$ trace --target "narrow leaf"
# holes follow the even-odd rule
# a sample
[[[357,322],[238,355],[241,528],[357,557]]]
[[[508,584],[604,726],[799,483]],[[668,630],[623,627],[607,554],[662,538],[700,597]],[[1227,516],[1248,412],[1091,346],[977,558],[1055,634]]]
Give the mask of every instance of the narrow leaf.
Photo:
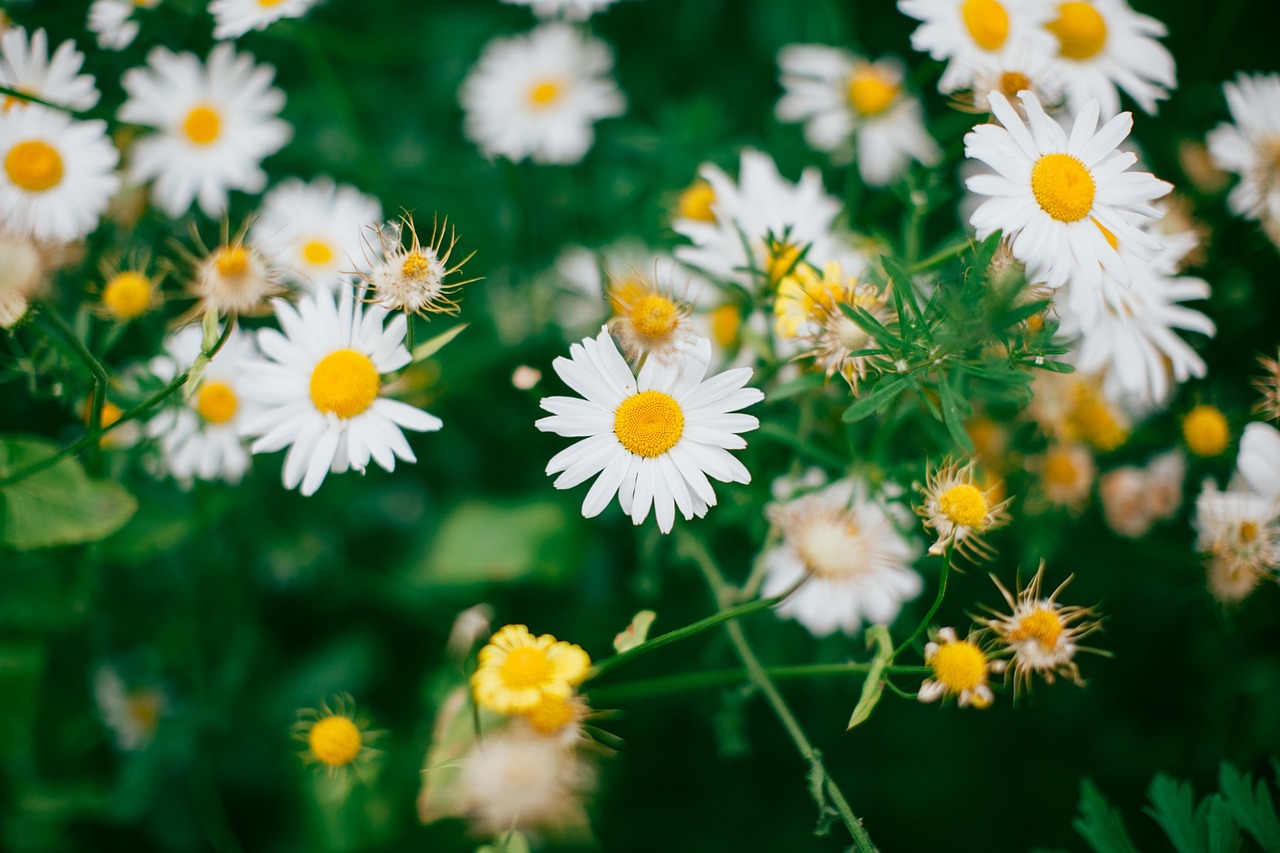
[[[884,686],[882,675],[885,668],[892,662],[893,646],[887,627],[883,625],[874,625],[866,630],[867,645],[875,648],[875,653],[862,688],[860,698],[852,713],[847,728],[847,731],[867,720],[880,700]]]
[[[414,348],[411,359],[416,363],[430,357],[440,351],[468,326],[468,323],[462,323],[442,333],[433,337]]]

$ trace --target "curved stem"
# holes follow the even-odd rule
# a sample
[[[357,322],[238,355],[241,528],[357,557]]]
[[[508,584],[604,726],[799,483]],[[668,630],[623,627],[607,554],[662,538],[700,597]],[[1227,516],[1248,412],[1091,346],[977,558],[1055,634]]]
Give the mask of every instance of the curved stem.
[[[70,347],[89,370],[93,378],[93,388],[87,416],[87,422],[90,434],[100,434],[102,430],[102,413],[105,405],[109,378],[106,370],[101,363],[89,350],[76,332],[49,303],[41,302],[38,306],[37,318],[47,325]]]
[[[892,656],[894,660],[917,639],[927,628],[940,606],[945,595],[948,577],[952,564],[953,547],[949,546],[944,553],[944,563],[940,577],[938,593],[933,603],[923,619],[908,638],[895,649]]]
[[[679,674],[635,681],[588,691],[593,707],[604,707],[618,703],[682,693],[692,690],[721,688],[734,686],[750,680],[746,669],[724,669]],[[872,665],[865,663],[845,663],[766,667],[765,671],[774,681],[797,680],[815,677],[846,676],[866,673]],[[888,666],[883,672],[887,675],[923,675],[932,672],[931,668],[922,666]]]

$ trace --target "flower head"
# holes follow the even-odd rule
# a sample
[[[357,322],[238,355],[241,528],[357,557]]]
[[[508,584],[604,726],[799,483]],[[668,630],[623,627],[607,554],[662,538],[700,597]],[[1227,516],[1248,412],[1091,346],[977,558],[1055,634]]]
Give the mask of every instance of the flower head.
[[[692,309],[688,302],[676,297],[670,284],[662,286],[636,273],[622,278],[615,278],[610,283],[607,294],[613,314],[608,324],[609,329],[617,336],[622,352],[635,364],[645,357],[652,356],[668,363],[674,363],[681,351],[696,346],[697,335],[689,323]]]
[[[573,695],[575,687],[586,678],[590,665],[590,657],[579,646],[558,640],[549,633],[534,637],[525,625],[508,625],[498,631],[480,651],[477,669],[471,680],[475,700],[479,705],[504,714],[531,713],[548,697],[567,699]]]
[[[271,298],[282,293],[281,272],[261,252],[245,241],[243,228],[236,235],[230,235],[224,221],[223,232],[219,244],[213,249],[207,248],[193,227],[192,233],[198,254],[184,252],[193,269],[187,290],[200,301],[192,310],[191,317],[212,311],[220,315],[255,315],[264,313]]]
[[[1220,124],[1208,134],[1207,145],[1213,165],[1220,169],[1237,174],[1240,180],[1228,196],[1228,206],[1237,215],[1274,224],[1280,220],[1280,73],[1266,75],[1239,74],[1235,81],[1222,84],[1233,123]]]
[[[488,834],[496,834],[517,829],[557,830],[586,825],[583,798],[595,788],[596,775],[576,751],[550,738],[540,736],[525,727],[506,729],[476,745],[463,760],[457,783],[460,811],[472,820],[475,830]]]
[[[428,243],[421,243],[411,214],[405,213],[398,221],[366,229],[366,263],[369,271],[359,274],[372,290],[371,300],[389,310],[398,310],[417,314],[432,313],[457,314],[460,309],[453,296],[464,285],[476,280],[446,281],[447,277],[458,272],[469,259],[471,254],[450,267],[450,258],[457,242],[456,232],[450,229],[446,220],[442,223],[434,223]],[[403,235],[406,230],[409,236],[408,246],[404,242]]]
[[[272,23],[283,18],[295,18],[303,16],[319,0],[212,0],[209,5],[209,12],[214,18],[215,26],[213,35],[215,39],[235,39],[252,30],[263,30]]]
[[[1201,404],[1191,409],[1182,419],[1181,425],[1184,440],[1188,448],[1194,455],[1206,458],[1218,456],[1225,451],[1230,441],[1231,435],[1230,425],[1221,410],[1211,404]]]
[[[1053,505],[1066,507],[1074,511],[1080,511],[1088,499],[1097,471],[1092,455],[1086,446],[1078,444],[1053,444],[1033,462],[1032,466],[1040,476],[1040,485],[1046,499]]]
[[[0,328],[9,329],[23,319],[27,312],[31,301],[47,280],[47,262],[38,244],[29,237],[14,235],[0,228]]]
[[[376,739],[376,733],[368,731],[367,722],[356,713],[354,699],[345,694],[334,698],[332,708],[325,702],[317,709],[304,709],[298,712],[298,719],[293,728],[294,737],[307,745],[302,757],[308,763],[317,765],[331,777],[343,775],[374,756],[376,750],[369,745]]]
[[[140,24],[135,18],[137,11],[156,7],[161,0],[93,0],[88,10],[87,29],[96,35],[98,47],[105,50],[123,50],[133,43],[140,29]]]
[[[1196,548],[1205,555],[1210,590],[1222,603],[1238,603],[1266,576],[1280,568],[1280,503],[1274,495],[1259,494],[1241,489],[1219,490],[1207,479],[1197,499],[1193,524],[1197,534]]]
[[[854,355],[862,350],[878,348],[876,340],[847,314],[848,309],[863,309],[882,325],[889,326],[896,318],[890,304],[890,291],[845,275],[839,262],[831,261],[824,266],[820,275],[813,266],[801,263],[794,274],[780,283],[775,303],[776,330],[780,337],[796,337],[802,342],[799,357],[812,358],[828,377],[839,374],[855,392],[861,380],[881,365],[882,360],[874,355]]]
[[[960,640],[953,628],[948,627],[937,631],[925,649],[925,663],[933,670],[932,677],[923,681],[917,695],[920,702],[932,702],[947,696],[956,696],[959,705],[985,709],[994,702],[994,694],[988,683],[988,674],[1004,672],[1006,661],[991,658],[973,637]]]
[[[63,41],[50,58],[46,32],[40,28],[29,35],[23,27],[14,27],[4,31],[0,38],[0,85],[74,111],[84,111],[96,106],[100,96],[92,76],[80,73],[85,57],[70,40]],[[4,113],[15,108],[25,108],[30,102],[10,96],[0,96]]]
[[[926,485],[920,488],[925,500],[915,510],[923,518],[925,527],[936,532],[938,539],[929,549],[930,554],[942,554],[953,546],[959,553],[979,557],[989,557],[992,552],[982,538],[987,532],[1008,522],[1009,518],[1006,508],[1013,498],[995,500],[996,487],[981,489],[976,478],[974,462],[962,465],[958,462],[945,462],[928,473]]]

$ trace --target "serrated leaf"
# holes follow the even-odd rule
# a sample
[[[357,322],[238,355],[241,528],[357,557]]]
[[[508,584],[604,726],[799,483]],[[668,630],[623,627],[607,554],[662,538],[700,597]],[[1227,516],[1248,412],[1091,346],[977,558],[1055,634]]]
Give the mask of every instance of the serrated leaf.
[[[1142,809],[1160,825],[1178,853],[1202,853],[1204,841],[1203,814],[1197,816],[1194,795],[1190,784],[1177,781],[1164,774],[1159,774],[1153,779],[1148,791],[1148,798],[1153,807]]]
[[[1260,780],[1255,783],[1251,776],[1241,774],[1228,764],[1223,764],[1220,769],[1219,780],[1221,795],[1226,806],[1232,816],[1256,841],[1262,849],[1267,851],[1280,850],[1280,819],[1277,815],[1271,794],[1265,782]]]
[[[417,363],[432,356],[441,350],[465,329],[470,323],[462,323],[444,332],[439,334],[416,346],[412,353],[412,362]]]
[[[1201,808],[1206,810],[1204,820],[1207,853],[1238,853],[1242,840],[1238,826],[1225,802],[1220,795],[1215,794],[1203,803]]]
[[[875,648],[875,653],[862,688],[860,698],[853,711],[846,730],[850,730],[868,719],[882,696],[884,685],[882,675],[885,668],[893,661],[893,645],[887,627],[883,625],[874,625],[866,630],[867,645]]]
[[[100,540],[120,529],[137,510],[136,500],[118,482],[91,480],[77,460],[67,457],[48,468],[0,488],[0,544],[18,550],[55,547]],[[0,480],[25,467],[58,453],[58,446],[39,439],[11,436],[0,437]]]
[[[1081,781],[1080,815],[1071,824],[1095,853],[1138,853],[1129,837],[1120,814],[1113,809],[1092,782],[1086,778]]]

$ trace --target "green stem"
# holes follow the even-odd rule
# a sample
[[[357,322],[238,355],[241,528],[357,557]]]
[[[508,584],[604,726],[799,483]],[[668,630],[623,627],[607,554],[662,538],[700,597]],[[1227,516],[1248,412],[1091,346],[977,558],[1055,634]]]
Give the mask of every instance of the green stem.
[[[908,263],[906,268],[908,273],[918,273],[932,268],[960,255],[972,246],[972,241],[967,238],[960,242],[955,243],[932,255],[913,263]]]
[[[952,556],[953,548],[949,545],[944,553],[944,563],[940,577],[938,593],[933,603],[923,619],[908,638],[895,649],[892,656],[894,660],[917,639],[927,628],[940,606],[945,595],[948,577],[952,564]]]
[[[593,707],[603,708],[630,701],[683,693],[693,690],[731,687],[750,680],[749,673],[744,669],[724,669],[675,675],[635,681],[588,692]],[[766,667],[767,674],[776,681],[866,673],[872,664],[846,663]],[[925,675],[932,672],[932,668],[921,666],[889,666],[883,672],[887,675]]]
[[[88,427],[91,434],[99,434],[102,430],[102,412],[105,404],[109,378],[107,371],[100,362],[89,350],[76,332],[49,303],[41,302],[38,306],[38,318],[51,327],[54,332],[67,343],[92,374],[93,386],[88,417]],[[95,444],[95,448],[101,447]]]
[[[0,95],[42,105],[75,116],[83,116],[84,112],[46,100],[38,96],[0,84]]]

